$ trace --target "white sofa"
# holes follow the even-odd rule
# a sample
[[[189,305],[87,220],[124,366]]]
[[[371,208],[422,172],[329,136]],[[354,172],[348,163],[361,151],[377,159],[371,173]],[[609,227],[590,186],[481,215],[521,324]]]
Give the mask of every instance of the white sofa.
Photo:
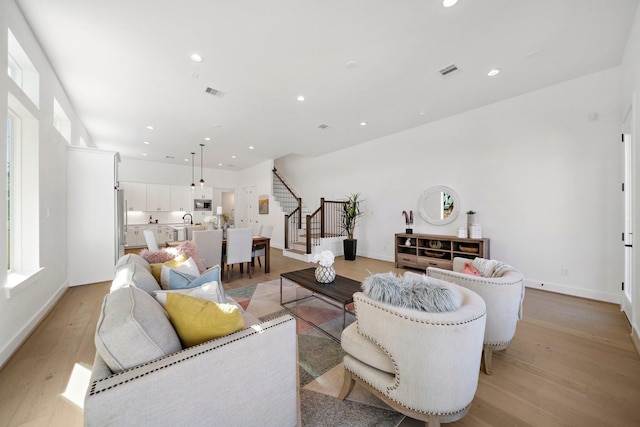
[[[163,306],[148,294],[160,288],[148,271],[143,258],[126,255],[127,259],[121,260],[110,294],[106,297],[98,327],[123,311],[133,318],[139,316],[147,319],[133,319],[134,327],[129,327],[125,338],[105,346],[110,338],[96,338],[96,353],[89,387],[85,396],[84,419],[85,426],[139,426],[143,425],[164,426],[204,426],[221,425],[263,426],[267,425],[288,426],[299,425],[297,366],[297,340],[295,319],[288,315],[261,322],[244,312],[245,328],[237,332],[190,347],[171,350],[175,344],[171,322],[137,312],[164,312]],[[119,352],[126,363],[138,363],[119,372],[112,371],[114,354]],[[139,363],[135,359],[156,351],[168,353]],[[160,344],[147,345],[148,338],[155,338]],[[115,304],[132,306],[120,307]]]

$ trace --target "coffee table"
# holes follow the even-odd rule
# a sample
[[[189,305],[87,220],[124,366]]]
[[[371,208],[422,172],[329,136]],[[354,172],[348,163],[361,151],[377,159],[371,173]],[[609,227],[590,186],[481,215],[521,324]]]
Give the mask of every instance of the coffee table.
[[[331,337],[339,342],[340,340],[316,324],[299,316],[291,310],[285,305],[295,302],[299,302],[317,296],[316,294],[323,296],[322,300],[337,307],[341,307],[343,311],[343,315],[342,330],[346,325],[346,313],[355,314],[347,309],[348,304],[353,303],[353,294],[361,290],[360,286],[360,282],[338,275],[335,276],[335,280],[329,284],[318,283],[315,278],[315,267],[280,274],[280,305],[288,311]],[[306,289],[313,293],[309,296],[304,297],[283,302],[282,282],[283,278],[289,280]]]

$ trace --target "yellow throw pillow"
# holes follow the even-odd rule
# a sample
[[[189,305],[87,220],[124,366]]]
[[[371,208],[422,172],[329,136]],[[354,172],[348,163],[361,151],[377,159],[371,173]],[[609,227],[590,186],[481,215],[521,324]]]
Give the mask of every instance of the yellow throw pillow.
[[[162,263],[156,263],[150,264],[151,272],[154,277],[159,285],[161,282],[161,278],[162,266],[165,265],[171,268],[175,268],[186,262],[188,258],[187,258],[185,254],[180,254],[173,259]]]
[[[165,308],[173,325],[184,347],[188,347],[202,343],[209,340],[230,334],[244,328],[244,320],[238,307],[230,304],[220,304],[179,293],[168,293]]]

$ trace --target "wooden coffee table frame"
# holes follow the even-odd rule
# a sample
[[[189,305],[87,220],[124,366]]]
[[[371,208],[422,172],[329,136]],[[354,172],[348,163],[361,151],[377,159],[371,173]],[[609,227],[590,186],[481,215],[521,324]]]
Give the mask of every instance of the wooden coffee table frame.
[[[312,322],[299,316],[298,314],[286,306],[286,304],[303,301],[314,297],[326,302],[343,310],[343,319],[342,330],[346,325],[346,314],[349,313],[355,316],[355,313],[347,310],[347,305],[353,302],[353,294],[361,290],[359,282],[342,276],[336,275],[335,280],[329,284],[318,283],[315,278],[315,267],[280,274],[280,305],[289,312],[339,342],[340,340],[324,329]],[[305,297],[283,302],[283,293],[282,288],[283,278],[284,278],[312,292],[312,294]],[[323,296],[324,298],[319,298],[316,294]]]

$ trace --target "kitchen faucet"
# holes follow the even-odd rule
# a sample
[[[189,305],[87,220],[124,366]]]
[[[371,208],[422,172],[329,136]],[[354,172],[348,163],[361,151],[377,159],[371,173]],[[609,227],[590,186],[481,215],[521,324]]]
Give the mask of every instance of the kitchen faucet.
[[[187,215],[190,217],[190,222],[191,226],[193,223],[192,215],[189,213],[186,214],[182,217],[183,221],[184,221]]]

